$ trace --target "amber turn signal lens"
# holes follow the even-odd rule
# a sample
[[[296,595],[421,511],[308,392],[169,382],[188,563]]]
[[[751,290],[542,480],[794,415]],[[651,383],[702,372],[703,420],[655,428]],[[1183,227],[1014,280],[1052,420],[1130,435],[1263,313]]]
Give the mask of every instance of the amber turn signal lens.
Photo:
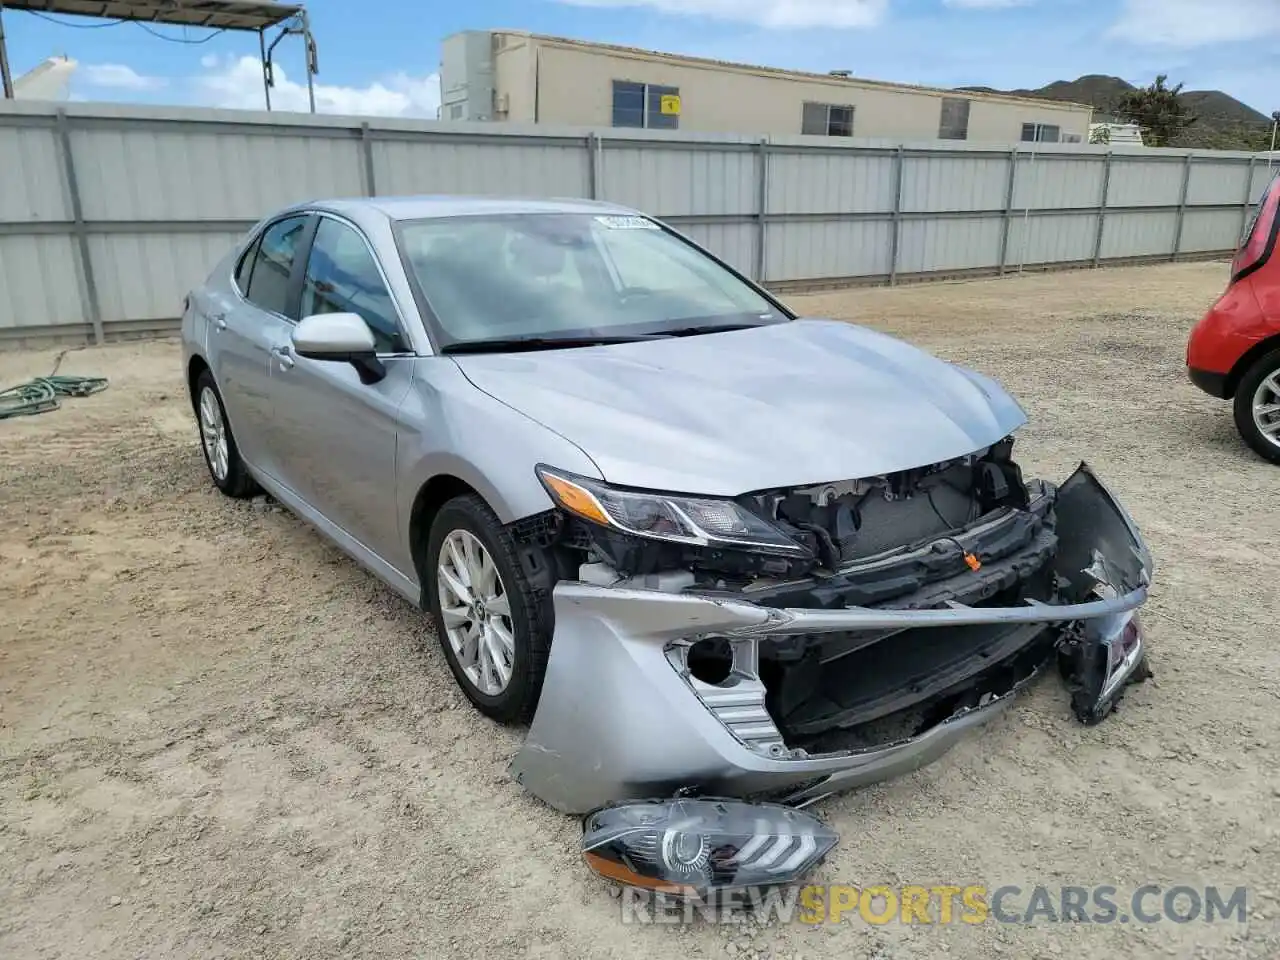
[[[640,874],[629,868],[622,863],[607,859],[597,853],[586,852],[583,857],[589,867],[602,878],[622,884],[638,888],[681,897],[694,897],[698,893],[694,887]]]
[[[584,518],[603,525],[610,525],[610,519],[593,495],[580,487],[563,478],[550,473],[543,473],[543,480],[561,507]]]

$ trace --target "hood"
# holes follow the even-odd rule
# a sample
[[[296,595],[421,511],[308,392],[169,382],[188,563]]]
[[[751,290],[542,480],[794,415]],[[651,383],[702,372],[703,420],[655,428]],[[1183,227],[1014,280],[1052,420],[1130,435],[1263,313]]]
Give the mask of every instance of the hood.
[[[841,321],[801,320],[737,331],[595,347],[506,354],[456,355],[452,357],[475,386],[576,444],[596,463],[604,480],[621,485],[720,496],[880,475],[966,455],[1000,440],[1025,422],[1026,416],[1014,400],[990,379],[947,363],[894,338]]]

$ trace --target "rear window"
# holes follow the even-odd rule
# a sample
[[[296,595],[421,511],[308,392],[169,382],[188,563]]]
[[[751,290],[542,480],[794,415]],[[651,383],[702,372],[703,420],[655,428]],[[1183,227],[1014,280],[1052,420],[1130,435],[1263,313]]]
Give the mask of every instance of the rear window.
[[[298,216],[279,221],[267,228],[257,247],[245,297],[259,308],[284,316],[294,318],[289,301],[290,283],[294,261],[307,221],[307,216]]]

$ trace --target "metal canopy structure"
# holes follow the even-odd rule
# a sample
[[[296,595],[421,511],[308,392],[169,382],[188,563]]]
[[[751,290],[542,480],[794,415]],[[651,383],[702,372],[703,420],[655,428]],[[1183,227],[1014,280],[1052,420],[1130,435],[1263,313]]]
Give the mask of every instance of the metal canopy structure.
[[[318,71],[318,59],[306,9],[302,5],[253,0],[0,0],[0,77],[4,99],[13,99],[14,95],[5,42],[3,16],[4,10],[25,11],[43,15],[58,14],[93,18],[108,21],[108,25],[134,23],[149,25],[159,24],[219,30],[258,33],[266,109],[271,110],[271,90],[274,85],[273,56],[276,45],[287,35],[302,36],[305,45],[307,81],[310,111],[315,112],[314,78]],[[267,31],[277,26],[279,32],[269,45],[266,38]]]

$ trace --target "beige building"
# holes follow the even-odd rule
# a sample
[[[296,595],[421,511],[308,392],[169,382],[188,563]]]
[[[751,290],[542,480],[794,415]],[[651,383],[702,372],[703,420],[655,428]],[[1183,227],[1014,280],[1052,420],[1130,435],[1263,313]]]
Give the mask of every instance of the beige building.
[[[507,121],[579,126],[664,129],[747,135],[805,135],[913,140],[949,139],[989,142],[1087,142],[1092,108],[1084,105],[864,80],[841,73],[820,74],[774,69],[510,31],[468,31],[445,39],[441,69],[442,119]]]

